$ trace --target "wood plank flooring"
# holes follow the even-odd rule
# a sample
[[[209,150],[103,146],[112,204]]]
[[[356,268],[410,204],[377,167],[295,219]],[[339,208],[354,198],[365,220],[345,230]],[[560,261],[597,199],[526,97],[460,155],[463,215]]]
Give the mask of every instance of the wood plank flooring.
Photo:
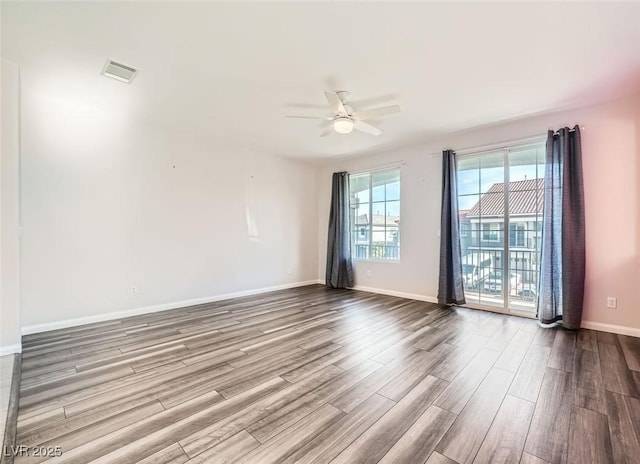
[[[532,320],[354,291],[331,290],[316,285],[26,336],[22,364],[17,446],[61,448],[62,456],[16,456],[15,462],[92,463],[430,463],[640,463],[640,339],[588,331],[571,332],[539,328]]]

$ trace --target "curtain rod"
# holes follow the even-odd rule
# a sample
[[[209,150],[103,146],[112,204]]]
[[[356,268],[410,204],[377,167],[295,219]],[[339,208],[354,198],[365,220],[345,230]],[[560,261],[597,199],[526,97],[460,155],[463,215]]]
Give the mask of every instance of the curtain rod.
[[[355,175],[368,173],[381,171],[393,168],[399,168],[405,164],[405,160],[399,160],[399,161],[382,165],[376,167],[354,171],[348,170],[346,171],[351,175]]]
[[[472,154],[476,154],[501,150],[512,148],[516,148],[528,145],[531,145],[543,142],[546,138],[546,135],[539,135],[525,138],[512,140],[486,145],[473,147],[469,147],[457,150],[454,150],[457,155]],[[442,152],[430,154],[430,157],[442,156]]]
[[[478,154],[511,148],[519,148],[531,144],[531,145],[545,141],[547,136],[546,133],[535,136],[532,136],[520,139],[510,140],[488,145],[464,148],[459,150],[454,150],[457,155],[472,154]],[[430,154],[430,157],[442,156],[442,152]],[[585,126],[579,125],[581,131],[585,131]],[[571,133],[576,129],[570,129]],[[554,134],[555,136],[558,132],[557,130]]]
[[[576,129],[575,128],[571,128],[570,127],[569,132],[575,132]],[[560,130],[556,130],[558,131],[554,131],[554,135],[558,135],[560,132]],[[584,130],[584,126],[579,126],[580,128],[580,130]]]

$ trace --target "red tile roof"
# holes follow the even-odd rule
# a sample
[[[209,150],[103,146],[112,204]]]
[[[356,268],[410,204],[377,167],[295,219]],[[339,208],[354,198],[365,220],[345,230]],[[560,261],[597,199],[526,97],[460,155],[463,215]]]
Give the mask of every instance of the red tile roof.
[[[515,181],[509,183],[509,215],[516,215],[541,214],[543,210],[543,193],[544,179],[530,179],[532,180]],[[503,216],[505,203],[504,198],[504,183],[495,183],[468,212],[467,217],[491,216]]]

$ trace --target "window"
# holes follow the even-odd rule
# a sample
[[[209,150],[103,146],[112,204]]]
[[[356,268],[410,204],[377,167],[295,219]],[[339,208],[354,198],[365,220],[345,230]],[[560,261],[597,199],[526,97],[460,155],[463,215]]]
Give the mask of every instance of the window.
[[[350,175],[350,225],[352,245],[352,255],[354,259],[398,260],[400,256],[399,228],[400,222],[400,173],[399,169],[355,175]]]
[[[510,246],[517,247],[525,247],[525,231],[526,227],[525,224],[510,224]]]
[[[467,238],[469,235],[470,225],[467,223],[464,223],[460,224],[460,236],[464,238]]]
[[[500,224],[496,223],[484,223],[482,231],[482,241],[488,241],[495,242],[499,241]]]

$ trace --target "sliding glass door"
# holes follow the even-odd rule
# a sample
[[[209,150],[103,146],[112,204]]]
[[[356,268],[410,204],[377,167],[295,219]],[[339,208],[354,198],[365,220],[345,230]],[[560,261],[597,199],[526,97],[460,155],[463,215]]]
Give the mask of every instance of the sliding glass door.
[[[480,156],[462,157],[458,163],[458,187],[463,273],[466,301],[471,304],[500,308],[504,307],[504,296],[501,290],[501,274],[503,269],[504,237],[504,225],[505,221],[504,208],[505,156],[501,151]]]
[[[460,156],[458,162],[458,198],[460,214],[460,228],[465,295],[468,306],[529,315],[534,313],[537,294],[538,265],[541,240],[541,225],[543,200],[544,146],[538,144]]]

